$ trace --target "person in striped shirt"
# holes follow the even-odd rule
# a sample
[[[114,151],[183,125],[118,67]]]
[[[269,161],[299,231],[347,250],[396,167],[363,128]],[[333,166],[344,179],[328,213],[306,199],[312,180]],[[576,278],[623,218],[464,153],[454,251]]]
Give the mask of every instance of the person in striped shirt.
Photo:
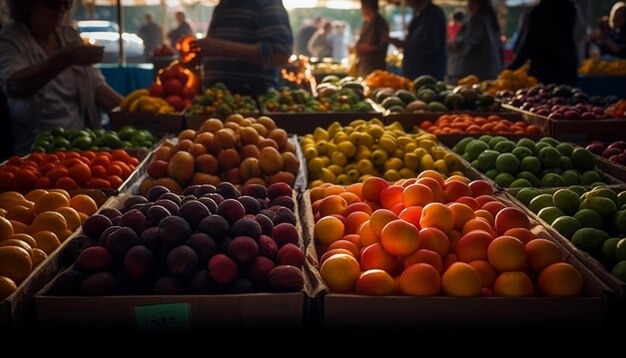
[[[280,79],[280,66],[287,63],[292,52],[293,36],[288,16],[281,0],[250,0],[246,1],[222,0],[215,8],[206,38],[193,42],[192,46],[202,57],[202,74],[204,86],[210,86],[217,82],[223,82],[232,92],[254,96],[264,94],[268,88],[278,86]]]

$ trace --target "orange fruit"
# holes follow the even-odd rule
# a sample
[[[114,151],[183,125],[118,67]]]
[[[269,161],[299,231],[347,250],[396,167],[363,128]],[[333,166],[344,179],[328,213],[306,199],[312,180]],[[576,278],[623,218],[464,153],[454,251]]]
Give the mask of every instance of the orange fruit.
[[[516,271],[520,271],[525,267],[527,255],[525,246],[521,241],[516,238],[508,236],[500,236],[492,241],[489,245],[487,254],[489,262],[497,272]]]
[[[0,241],[13,234],[14,233],[13,228],[13,226],[9,220],[3,217],[0,217]]]
[[[56,189],[51,189],[47,191],[51,193],[53,192],[60,193],[64,195],[69,201],[71,197],[70,195],[65,189],[55,188]]]
[[[9,208],[6,213],[5,218],[11,220],[15,220],[25,224],[30,225],[35,216],[34,209],[30,208],[20,205],[16,205]]]
[[[386,272],[379,269],[375,269],[362,272],[356,284],[356,294],[361,295],[381,296],[394,295],[397,290],[395,280]]]
[[[64,235],[67,228],[67,223],[64,216],[57,212],[49,211],[38,215],[34,220],[30,228],[30,232],[34,234],[41,231],[51,231],[57,235],[57,237],[61,237]]]
[[[361,273],[361,270],[359,264],[355,258],[348,254],[337,254],[328,258],[322,265],[320,271],[322,278],[329,288],[331,293],[349,293],[354,292],[356,283]]]
[[[20,233],[28,233],[29,231],[29,226],[25,224],[18,221],[12,220],[10,220],[11,223],[13,227],[13,231],[15,234]]]
[[[0,243],[0,247],[5,247],[10,246],[19,247],[27,251],[31,257],[32,260],[33,256],[33,247],[24,241],[23,241],[16,239],[8,239],[1,242]]]
[[[30,274],[32,267],[32,260],[30,255],[27,251],[20,247],[12,246],[7,246],[5,247],[0,247],[0,276],[4,276],[9,278],[14,281],[17,286]]]
[[[36,233],[32,236],[36,242],[37,247],[43,251],[47,254],[49,254],[55,250],[61,244],[56,234],[50,231],[41,231]]]
[[[74,231],[80,226],[82,222],[80,212],[71,207],[64,207],[56,210],[59,213],[66,219],[67,229]],[[82,213],[87,217],[89,215]]]
[[[37,198],[39,198],[41,195],[49,193],[47,192],[49,191],[42,189],[36,189],[29,192],[29,193],[25,195],[25,199],[30,201],[35,202]]]
[[[82,212],[90,216],[94,214],[99,209],[94,199],[87,195],[83,194],[78,194],[70,199],[70,207],[71,207],[80,212]]]
[[[47,211],[53,211],[61,207],[66,207],[70,205],[70,201],[62,193],[54,192],[50,192],[42,195],[35,201],[34,212],[38,215]]]
[[[32,248],[38,247],[35,239],[31,236],[27,234],[23,233],[17,233],[8,237],[4,240],[3,241],[14,239],[22,241],[26,243]]]
[[[517,271],[510,271],[508,272],[504,272],[499,275],[494,283],[493,290],[495,296],[515,297],[530,296],[534,296],[534,287],[532,282],[525,272]]]
[[[418,296],[433,296],[439,294],[441,287],[441,282],[440,275],[434,267],[425,263],[417,263],[410,266],[403,271],[398,280],[400,292],[405,295]]]
[[[478,296],[481,294],[483,282],[482,283],[482,278],[478,271],[468,264],[461,262],[455,262],[446,270],[442,277],[442,287],[445,294],[449,296],[464,297],[469,297]]]
[[[48,256],[44,251],[38,248],[34,248],[32,249],[33,255],[32,259],[33,261],[33,269],[43,262]]]
[[[13,280],[5,276],[0,275],[0,301],[5,299],[11,295],[11,294],[17,290],[17,286]]]
[[[581,274],[571,265],[564,262],[559,262],[551,265],[542,270],[537,281],[539,288],[544,295],[553,296],[576,296],[581,293],[583,286],[583,279]]]
[[[317,241],[323,244],[329,245],[336,241],[341,239],[344,235],[345,228],[344,224],[341,220],[336,217],[332,216],[328,216],[322,218],[315,223],[314,232]]]

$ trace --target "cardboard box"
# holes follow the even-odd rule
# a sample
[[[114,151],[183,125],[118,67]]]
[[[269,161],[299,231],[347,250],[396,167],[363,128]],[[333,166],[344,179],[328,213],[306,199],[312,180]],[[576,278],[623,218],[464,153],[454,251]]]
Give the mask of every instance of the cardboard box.
[[[50,330],[65,327],[74,329],[81,328],[102,328],[143,329],[136,309],[160,310],[162,304],[180,304],[186,312],[185,316],[190,328],[243,328],[278,327],[282,329],[300,327],[304,324],[312,292],[311,284],[303,269],[305,284],[303,291],[294,293],[270,293],[203,295],[174,295],[168,296],[146,295],[89,297],[85,296],[53,296],[47,295],[48,290],[53,286],[54,280],[36,294],[37,319],[39,328]],[[107,202],[107,207],[121,208],[130,194],[124,194]],[[304,248],[304,239],[301,222],[298,218],[296,226],[300,235],[300,247]],[[296,214],[300,211],[296,203]],[[298,193],[294,193],[294,199],[297,199]]]
[[[50,281],[58,271],[61,265],[61,254],[65,248],[78,234],[78,230],[71,235],[39,265],[35,268],[25,280],[20,284],[15,292],[4,300],[0,302],[0,329],[13,327],[17,328],[30,326],[35,319],[34,295]],[[74,195],[83,194],[88,195],[94,199],[99,207],[102,207],[108,199],[107,195],[101,190],[87,189],[70,190],[70,195]]]
[[[113,130],[118,130],[126,125],[131,125],[140,129],[146,129],[157,135],[160,135],[172,133],[177,134],[183,129],[184,123],[184,119],[182,113],[165,114],[142,112],[122,112],[118,107],[111,112],[110,116]]]
[[[321,278],[316,252],[309,252],[307,256],[307,269],[310,275],[314,290],[317,295],[325,326],[329,328],[352,327],[386,329],[423,328],[462,328],[479,329],[483,328],[498,329],[510,324],[517,328],[537,327],[546,328],[569,328],[573,326],[600,327],[606,322],[609,297],[615,294],[611,289],[601,281],[582,263],[572,254],[563,249],[565,260],[576,267],[583,276],[584,282],[583,295],[579,297],[530,297],[514,298],[492,297],[460,298],[439,296],[435,297],[416,297],[394,296],[376,297],[345,294],[328,293],[328,289]],[[302,218],[305,225],[305,234],[311,242],[314,238],[312,215]],[[533,231],[536,235],[550,240],[554,240],[549,233],[539,223],[532,221]],[[303,198],[304,206],[310,192],[306,192]],[[499,197],[508,206],[514,205]]]
[[[601,156],[595,155],[597,165],[600,170],[605,173],[623,182],[626,182],[626,166],[613,162]]]

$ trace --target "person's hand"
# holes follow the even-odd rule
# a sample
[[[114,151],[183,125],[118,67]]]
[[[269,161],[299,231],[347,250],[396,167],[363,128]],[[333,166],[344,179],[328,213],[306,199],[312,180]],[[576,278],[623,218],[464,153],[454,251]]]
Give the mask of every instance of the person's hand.
[[[215,39],[211,37],[206,37],[190,43],[190,45],[192,52],[196,52],[202,56],[209,56],[216,53],[218,48],[217,44]]]
[[[80,42],[76,42],[68,45],[61,50],[60,54],[65,60],[65,61],[71,65],[88,66],[100,62],[104,55],[104,47],[84,44]]]

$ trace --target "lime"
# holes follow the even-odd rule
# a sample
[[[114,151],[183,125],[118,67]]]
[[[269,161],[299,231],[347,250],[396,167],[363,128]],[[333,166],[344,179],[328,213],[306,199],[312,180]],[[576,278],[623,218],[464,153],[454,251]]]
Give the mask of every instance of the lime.
[[[574,217],[568,216],[561,216],[552,222],[551,226],[566,238],[571,240],[572,237],[575,232],[582,228],[582,226]]]
[[[524,205],[528,206],[531,200],[540,194],[539,191],[533,188],[524,188],[519,191],[516,196],[516,199],[523,203]]]
[[[507,173],[499,173],[494,179],[495,183],[501,187],[505,188],[510,186],[513,182],[515,179],[511,174]]]
[[[579,248],[596,258],[599,257],[601,248],[604,242],[609,239],[609,235],[605,231],[592,228],[582,228],[574,233],[571,240],[574,245]]]
[[[604,242],[601,247],[601,251],[600,256],[601,261],[607,268],[611,268],[619,261],[618,257],[616,253],[618,242],[621,240],[618,238],[610,238]],[[626,245],[622,245],[625,249],[626,249]]]
[[[570,215],[574,215],[578,210],[580,203],[580,199],[579,195],[575,192],[569,189],[559,189],[554,193],[553,198],[554,203],[556,207],[562,210],[565,214]]]
[[[499,155],[496,159],[495,164],[497,170],[502,173],[517,174],[519,170],[520,165],[520,161],[518,160],[516,156],[510,153],[504,153]]]
[[[552,206],[548,207],[545,207],[538,212],[538,216],[545,221],[550,225],[558,218],[564,216],[564,212],[560,209],[556,207]]]
[[[546,207],[549,207],[554,206],[552,194],[540,194],[531,200],[528,206],[531,211],[535,213],[539,213],[540,210]]]
[[[588,228],[602,229],[604,224],[601,216],[596,211],[589,209],[584,208],[578,211],[574,216],[581,224],[583,227]]]
[[[626,261],[620,261],[613,267],[612,274],[623,281],[626,282]]]

